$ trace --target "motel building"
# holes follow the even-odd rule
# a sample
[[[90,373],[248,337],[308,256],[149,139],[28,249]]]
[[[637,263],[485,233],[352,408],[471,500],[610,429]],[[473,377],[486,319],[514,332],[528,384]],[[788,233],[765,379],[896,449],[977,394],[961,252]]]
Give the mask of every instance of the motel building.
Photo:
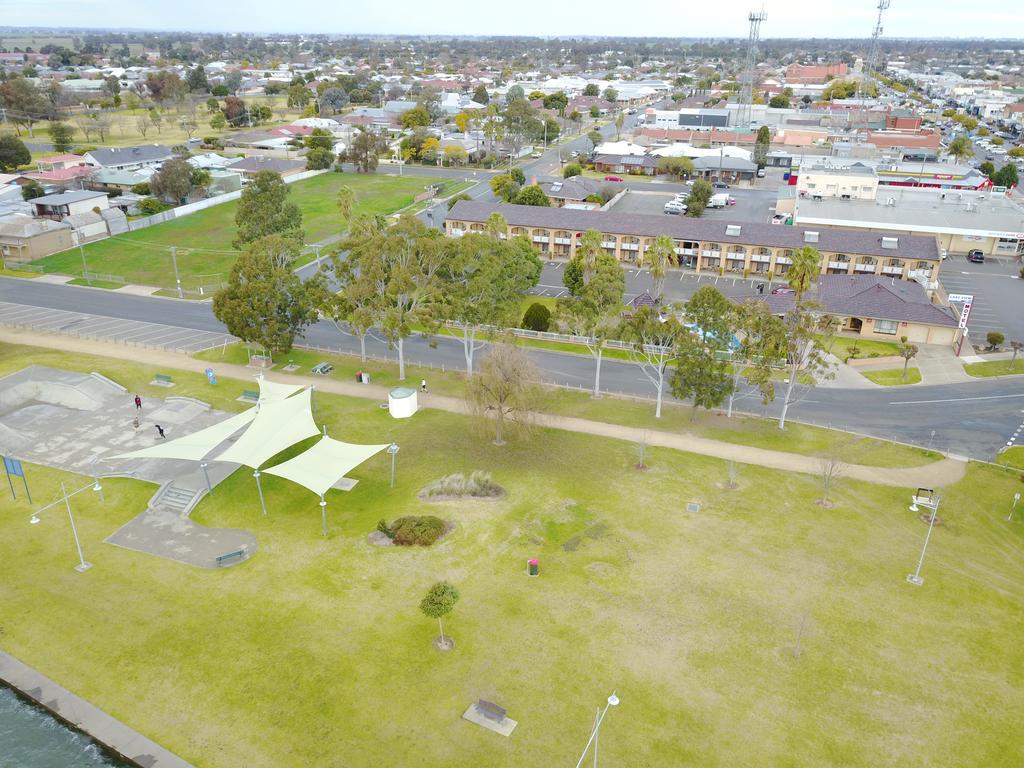
[[[821,252],[823,275],[868,275],[917,282],[929,289],[935,287],[941,264],[935,236],[907,235],[890,236],[871,232],[742,222],[733,224],[725,220],[637,214],[619,214],[609,211],[541,207],[460,200],[445,217],[445,232],[449,237],[485,231],[488,216],[501,213],[508,225],[507,237],[524,236],[547,258],[571,259],[584,232],[591,230],[601,231],[604,250],[622,261],[635,263],[657,236],[666,235],[674,241],[677,266],[699,272],[771,277],[784,276],[790,267],[794,250],[809,245]]]

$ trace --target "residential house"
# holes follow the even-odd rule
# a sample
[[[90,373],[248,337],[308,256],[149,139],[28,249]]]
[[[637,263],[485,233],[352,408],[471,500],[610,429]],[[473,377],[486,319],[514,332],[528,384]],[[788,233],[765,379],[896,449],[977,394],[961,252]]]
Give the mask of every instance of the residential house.
[[[66,222],[35,218],[22,214],[11,214],[0,218],[0,253],[5,261],[19,263],[29,262],[73,247],[72,226]]]
[[[94,169],[84,161],[82,156],[71,154],[62,154],[43,157],[37,160],[37,170],[23,173],[23,178],[35,180],[42,186],[44,191],[48,193],[70,189],[80,188],[83,179],[89,176]]]
[[[256,155],[237,160],[229,165],[227,169],[241,174],[244,183],[250,180],[261,171],[272,171],[284,177],[290,176],[304,171],[306,166],[305,160],[299,159],[278,158],[261,155]]]
[[[552,206],[557,207],[569,206],[576,208],[601,208],[602,202],[591,202],[586,199],[595,195],[599,197],[602,187],[606,185],[600,181],[582,176],[574,176],[563,180],[538,182],[538,186],[543,190]]]
[[[99,168],[118,170],[135,170],[156,167],[175,156],[172,149],[166,146],[156,144],[127,147],[101,148],[92,150],[84,154],[81,159],[87,164]]]
[[[39,218],[45,218],[61,221],[69,216],[91,211],[95,208],[102,210],[109,208],[109,198],[105,193],[96,191],[82,190],[73,190],[67,192],[35,198],[29,201],[33,207],[34,215]]]

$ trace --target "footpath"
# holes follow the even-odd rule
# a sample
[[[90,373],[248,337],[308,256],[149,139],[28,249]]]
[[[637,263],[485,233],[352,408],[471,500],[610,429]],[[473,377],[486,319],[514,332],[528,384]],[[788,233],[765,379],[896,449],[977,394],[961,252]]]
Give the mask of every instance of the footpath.
[[[535,415],[538,426],[640,443],[644,441],[648,445],[675,449],[772,469],[816,475],[821,473],[821,458],[725,442],[688,434],[626,426],[572,417],[543,413]],[[114,343],[47,334],[18,329],[1,328],[0,342],[41,347],[73,353],[88,354],[125,360],[169,370],[173,369],[203,374],[209,363],[184,354],[125,346]],[[958,459],[947,458],[919,467],[879,467],[851,464],[843,466],[843,477],[896,487],[941,487],[958,481],[965,476],[967,463]],[[385,387],[333,379],[287,374],[287,382],[313,386],[319,391],[385,402],[389,391]],[[429,393],[421,398],[420,406],[465,415],[471,412],[462,399]],[[245,382],[255,377],[254,369],[241,365],[217,363],[217,375]]]

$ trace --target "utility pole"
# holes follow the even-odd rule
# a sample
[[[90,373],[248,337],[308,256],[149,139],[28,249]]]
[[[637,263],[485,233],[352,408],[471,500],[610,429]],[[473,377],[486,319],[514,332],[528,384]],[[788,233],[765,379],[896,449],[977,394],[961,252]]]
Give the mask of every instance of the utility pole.
[[[79,236],[78,245],[82,261],[83,269],[83,276],[86,280],[87,284],[91,286],[91,280],[88,276],[88,271],[87,267],[86,258],[83,245]]]
[[[183,298],[183,292],[176,259],[177,246],[171,246],[170,250],[177,289],[178,298]]]

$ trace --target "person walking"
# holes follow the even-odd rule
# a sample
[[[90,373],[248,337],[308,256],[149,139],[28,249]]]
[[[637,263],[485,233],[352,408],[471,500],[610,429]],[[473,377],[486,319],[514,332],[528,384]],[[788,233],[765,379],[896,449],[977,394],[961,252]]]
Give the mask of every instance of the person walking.
[[[166,439],[165,433],[163,428],[159,425],[155,425],[156,431],[157,429],[158,434],[161,439]]]
[[[427,383],[425,379],[421,379],[421,386],[420,390],[423,394],[427,392]]]
[[[141,410],[142,408],[142,403],[141,398],[140,396],[136,394],[134,398],[134,403],[137,410]]]

